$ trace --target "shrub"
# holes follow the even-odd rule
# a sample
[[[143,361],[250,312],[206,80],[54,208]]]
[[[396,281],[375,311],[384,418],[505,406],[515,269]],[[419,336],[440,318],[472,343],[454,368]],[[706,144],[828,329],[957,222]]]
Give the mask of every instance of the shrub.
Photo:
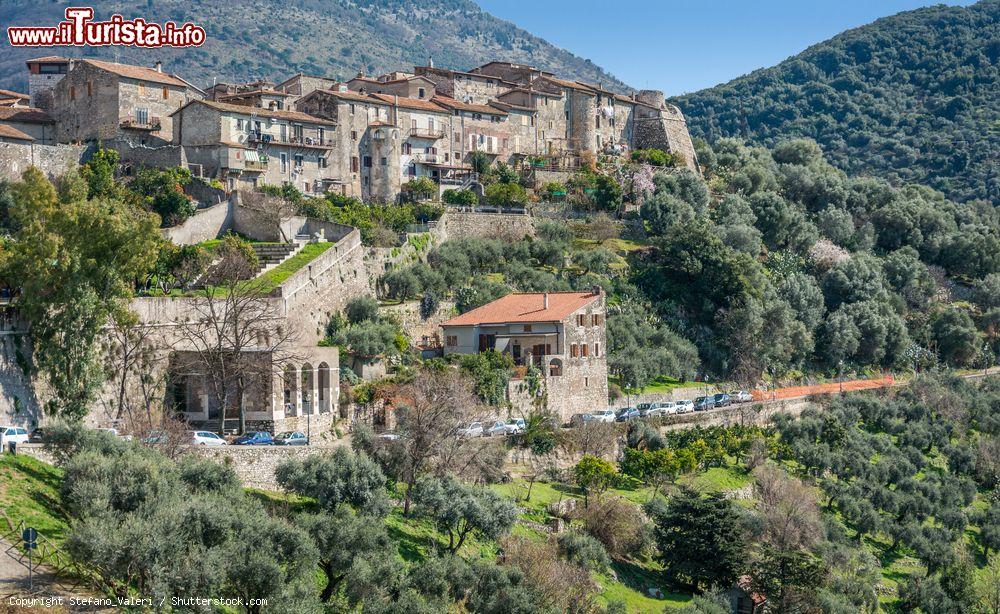
[[[517,206],[523,206],[527,201],[527,195],[525,189],[518,184],[512,183],[496,183],[487,187],[485,191],[485,197],[487,204],[494,207]]]
[[[603,572],[610,567],[611,561],[602,543],[590,535],[574,530],[559,534],[556,540],[560,554],[569,561],[587,569],[597,572]]]
[[[347,319],[351,324],[355,324],[366,321],[378,321],[378,303],[373,298],[366,296],[349,299],[345,307],[345,312]]]
[[[418,177],[405,183],[401,187],[401,194],[405,200],[414,201],[424,200],[432,198],[438,193],[438,185],[428,177]]]
[[[591,501],[589,505],[584,507],[577,507],[575,514],[582,521],[585,532],[600,542],[611,557],[620,558],[627,556],[634,556],[645,550],[652,540],[651,528],[644,515],[637,506],[620,497],[598,497]]]
[[[549,182],[542,188],[547,200],[554,200],[558,198],[566,197],[567,189],[566,185],[560,182]]]
[[[442,198],[446,203],[459,206],[473,206],[478,204],[478,197],[471,189],[448,189],[444,191]]]

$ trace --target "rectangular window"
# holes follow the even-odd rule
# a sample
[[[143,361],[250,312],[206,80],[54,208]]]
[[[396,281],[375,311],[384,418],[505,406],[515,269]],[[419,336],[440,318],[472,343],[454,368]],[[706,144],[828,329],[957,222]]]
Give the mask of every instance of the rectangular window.
[[[138,91],[140,96],[145,96],[146,94],[146,88],[144,83],[139,83],[138,86]]]
[[[295,167],[296,167],[300,169],[303,165],[303,159],[304,159],[302,154],[296,154],[294,155],[294,159]]]
[[[70,86],[70,98],[71,100],[75,100],[75,86]]]
[[[457,336],[455,335],[449,335],[447,336],[446,337],[446,345],[450,347],[454,347],[458,345],[457,340]]]
[[[380,160],[380,165],[384,167],[385,166],[387,166],[387,158],[385,157],[381,157]]]
[[[319,157],[318,158],[318,164],[319,168],[324,168],[324,169],[328,167],[328,159],[322,156],[321,156]]]
[[[135,113],[136,117],[136,122],[141,125],[145,125],[149,124],[149,110],[145,108],[136,109]]]
[[[351,172],[359,172],[359,159],[356,155],[351,158]]]
[[[570,358],[574,358],[578,357],[579,351],[578,345],[576,344],[571,344],[570,349]]]
[[[280,155],[280,164],[282,174],[287,173],[288,167],[288,160],[287,153],[282,152]]]
[[[93,95],[92,88],[92,82],[88,80],[87,85],[87,93],[88,97],[92,96]]]
[[[163,87],[162,90],[162,98],[164,99],[168,99],[168,89],[165,87]]]
[[[584,383],[585,387],[589,387],[589,377],[585,377],[584,379]]]
[[[576,322],[577,326],[585,326],[585,315],[583,314],[578,314],[576,317]]]
[[[527,333],[532,332],[532,325],[530,324],[525,324],[523,327],[523,332]]]
[[[372,166],[372,160],[371,156],[364,156],[363,162],[365,168],[371,168]]]
[[[594,347],[594,356],[599,358],[600,354],[600,344],[595,342]]]
[[[582,357],[588,357],[589,353],[589,345],[587,344],[581,344],[581,347]]]
[[[356,141],[358,137],[357,136],[357,131],[353,130],[351,132],[351,139],[354,141]]]

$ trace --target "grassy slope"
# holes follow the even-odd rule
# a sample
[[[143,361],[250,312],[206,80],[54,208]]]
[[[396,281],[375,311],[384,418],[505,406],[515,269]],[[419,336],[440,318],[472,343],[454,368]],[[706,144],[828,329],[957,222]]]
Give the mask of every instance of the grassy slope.
[[[59,544],[65,539],[69,526],[67,517],[62,509],[58,490],[62,474],[60,469],[24,455],[14,456],[3,452],[0,456],[0,511],[16,526],[21,520],[28,526],[36,528],[40,534]],[[6,520],[0,518],[0,529],[6,532],[8,528]]]
[[[274,268],[260,276],[265,282],[263,291],[273,290],[295,273],[317,258],[332,246],[333,242],[319,242],[306,244],[303,249]]]

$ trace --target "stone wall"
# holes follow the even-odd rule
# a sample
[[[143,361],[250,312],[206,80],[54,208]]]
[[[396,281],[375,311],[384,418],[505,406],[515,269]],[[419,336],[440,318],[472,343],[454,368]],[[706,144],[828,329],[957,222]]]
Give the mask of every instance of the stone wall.
[[[42,422],[41,404],[31,378],[26,374],[21,366],[31,360],[31,342],[26,334],[14,332],[0,333],[0,424],[23,426],[29,428]]]
[[[440,342],[441,331],[440,324],[454,316],[455,301],[442,301],[437,311],[424,321],[420,314],[420,301],[410,301],[397,305],[390,305],[380,308],[383,314],[398,318],[412,345],[419,345],[437,337]]]
[[[178,145],[164,143],[158,140],[153,144],[148,144],[131,135],[125,135],[104,141],[104,146],[119,152],[122,164],[143,167],[149,167],[166,168],[184,166],[185,162],[182,148]]]
[[[41,170],[50,178],[55,178],[78,166],[87,155],[88,147],[83,145],[47,145],[12,143],[0,143],[0,179],[15,180],[20,180],[21,176],[28,167],[35,166]]]
[[[200,210],[193,216],[180,225],[162,230],[163,236],[178,245],[187,245],[194,244],[219,237],[232,226],[233,211],[229,200]]]
[[[444,234],[449,238],[473,237],[488,238],[500,238],[513,240],[535,235],[534,220],[529,214],[513,214],[468,212],[448,210],[439,222],[444,228]]]

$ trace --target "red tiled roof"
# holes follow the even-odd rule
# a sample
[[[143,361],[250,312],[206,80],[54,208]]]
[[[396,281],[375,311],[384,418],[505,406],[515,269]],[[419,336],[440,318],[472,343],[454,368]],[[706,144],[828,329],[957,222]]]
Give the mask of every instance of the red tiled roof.
[[[25,100],[29,100],[29,96],[25,94],[9,90],[4,89],[0,89],[0,96],[7,98],[16,98]]]
[[[183,87],[187,87],[188,83],[170,74],[161,72],[151,68],[103,61],[91,59],[81,60],[96,67],[113,73],[123,77],[139,80]]]
[[[54,122],[53,118],[44,111],[36,108],[25,108],[11,107],[9,108],[0,108],[0,121],[4,121],[28,123],[50,123]]]
[[[506,111],[492,106],[466,103],[458,101],[454,99],[439,95],[435,95],[431,100],[440,105],[449,108],[472,112],[497,115],[507,115]]]
[[[373,93],[369,95],[382,101],[402,107],[428,111],[442,113],[448,113],[447,109],[443,108],[431,101],[422,99],[400,96],[396,96],[389,94]]]
[[[384,101],[373,98],[367,94],[362,94],[357,92],[325,90],[316,90],[312,93],[310,95],[318,92],[347,100],[357,101],[358,102],[379,104],[383,105],[388,104]]]
[[[34,138],[19,130],[10,126],[0,124],[0,137],[29,141],[34,141]]]
[[[170,115],[176,114],[192,104],[202,104],[220,111],[238,113],[246,115],[254,114],[263,117],[319,124],[333,125],[337,122],[296,111],[267,109],[245,105],[232,104],[208,100],[192,100]]]
[[[44,57],[33,58],[25,61],[28,63],[32,63],[37,62],[42,63],[63,62],[67,62],[71,59],[67,57],[57,56],[42,56]]]
[[[501,324],[513,322],[557,322],[565,320],[569,315],[599,298],[600,294],[589,292],[549,292],[548,297],[548,308],[544,308],[545,300],[545,293],[517,293],[511,294],[444,322],[441,326],[471,326],[481,324]]]

